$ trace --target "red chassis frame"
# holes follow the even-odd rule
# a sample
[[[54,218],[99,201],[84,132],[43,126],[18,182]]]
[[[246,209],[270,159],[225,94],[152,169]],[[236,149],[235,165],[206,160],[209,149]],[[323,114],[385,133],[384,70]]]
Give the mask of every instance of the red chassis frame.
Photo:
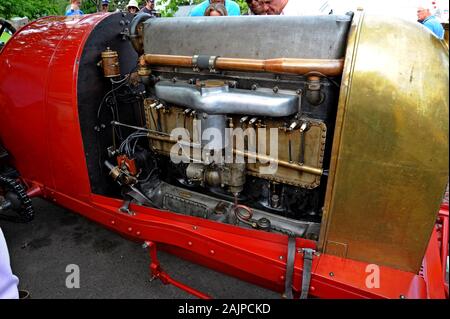
[[[75,17],[49,17],[38,20],[19,30],[0,53],[0,142],[11,152],[12,163],[21,173],[31,196],[40,196],[89,218],[131,239],[147,243],[152,259],[150,269],[153,276],[178,287],[201,298],[208,296],[175,280],[163,271],[157,260],[156,246],[183,258],[281,293],[284,289],[288,240],[287,236],[242,228],[193,217],[170,213],[136,205],[130,207],[135,214],[129,215],[119,212],[122,201],[93,194],[91,191],[79,123],[77,103],[77,87],[78,65],[87,39],[93,29],[104,19],[109,18],[109,13]],[[368,276],[367,263],[316,253],[313,260],[310,295],[321,298],[445,298],[448,291],[444,283],[445,264],[448,248],[448,205],[442,207],[439,222],[434,230],[424,260],[423,274],[416,274],[380,266],[380,284],[378,288],[367,288],[366,281]],[[298,297],[301,285],[303,262],[301,248],[316,248],[316,242],[297,238],[296,245],[298,252],[294,268],[293,289]]]

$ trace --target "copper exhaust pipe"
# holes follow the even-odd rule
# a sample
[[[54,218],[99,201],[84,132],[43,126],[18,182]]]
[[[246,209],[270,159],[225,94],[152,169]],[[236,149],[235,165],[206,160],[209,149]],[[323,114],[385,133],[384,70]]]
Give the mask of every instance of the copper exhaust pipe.
[[[344,61],[343,59],[303,59],[281,58],[264,60],[256,59],[244,59],[217,57],[214,63],[214,69],[220,70],[237,71],[265,72],[303,75],[309,73],[316,72],[320,75],[329,76],[337,76],[342,74]],[[194,57],[190,56],[162,55],[150,54],[145,54],[141,59],[141,65],[144,64],[159,66],[188,67],[194,67]]]
[[[140,62],[142,66],[144,64],[162,66],[167,66],[188,67],[193,67],[193,63],[192,62],[193,58],[188,56],[167,55],[145,54],[141,60]]]

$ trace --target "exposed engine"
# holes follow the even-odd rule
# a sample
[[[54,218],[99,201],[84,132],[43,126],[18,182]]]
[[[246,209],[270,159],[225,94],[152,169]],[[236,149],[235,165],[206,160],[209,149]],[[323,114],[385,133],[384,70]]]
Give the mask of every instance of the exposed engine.
[[[316,296],[414,297],[427,295],[420,269],[434,253],[444,232],[444,213],[438,213],[448,179],[448,47],[419,23],[361,13],[353,15],[204,17],[152,18],[144,14],[113,13],[65,17],[46,17],[32,22],[17,32],[0,51],[0,219],[27,222],[34,217],[30,198],[41,197],[73,210],[135,240],[149,242],[154,270],[156,245],[161,243],[171,252],[221,271],[228,272],[281,291],[284,277],[285,291],[290,291],[291,266],[300,274],[302,265],[292,261],[303,248],[303,260],[321,260],[314,274],[335,272],[335,259],[364,273],[364,264],[377,264],[399,278],[405,286],[376,292],[362,284],[360,275],[342,285],[342,281],[331,287],[329,278],[322,278],[327,289],[315,289]],[[412,290],[410,283],[422,282]]]
[[[331,38],[336,35],[340,39],[329,46],[318,45],[307,54],[258,58],[240,58],[247,55],[245,51],[222,52],[221,56],[209,54],[175,55],[159,41],[169,33],[166,23],[139,14],[131,24],[131,38],[135,49],[141,55],[138,64],[131,73],[121,75],[118,53],[109,48],[102,53],[102,65],[105,78],[113,85],[101,104],[108,104],[108,94],[115,92],[114,100],[109,101],[113,116],[111,126],[115,142],[108,149],[108,157],[104,163],[113,179],[121,185],[124,198],[123,212],[130,213],[129,204],[133,202],[175,212],[255,229],[318,240],[331,148],[343,62],[344,42],[351,16],[336,16],[324,17],[320,24]],[[125,122],[119,115],[133,101],[135,117]],[[197,47],[182,53],[218,52],[210,47]],[[295,19],[306,28],[313,28],[317,21]],[[220,22],[205,20],[211,29],[220,28]],[[99,120],[108,108],[101,105],[98,112]],[[192,27],[190,20],[180,19],[177,23]],[[158,41],[158,54],[153,53],[153,41]],[[99,132],[109,125],[102,124],[96,127]],[[341,21],[340,28],[334,29],[335,20]],[[145,33],[159,29],[159,37],[155,39],[155,33]]]

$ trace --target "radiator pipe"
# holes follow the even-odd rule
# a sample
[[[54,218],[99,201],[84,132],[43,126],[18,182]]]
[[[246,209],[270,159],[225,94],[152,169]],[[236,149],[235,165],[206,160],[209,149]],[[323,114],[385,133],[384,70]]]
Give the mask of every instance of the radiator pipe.
[[[208,60],[211,61],[210,69],[232,71],[266,72],[288,74],[302,75],[310,73],[314,73],[325,76],[338,76],[342,74],[344,61],[343,59],[305,59],[283,58],[269,59],[265,60],[259,59],[244,59],[236,58],[217,57]],[[159,54],[145,54],[141,56],[140,65],[184,67],[194,68],[198,66],[195,61],[199,61],[199,56],[157,55]]]

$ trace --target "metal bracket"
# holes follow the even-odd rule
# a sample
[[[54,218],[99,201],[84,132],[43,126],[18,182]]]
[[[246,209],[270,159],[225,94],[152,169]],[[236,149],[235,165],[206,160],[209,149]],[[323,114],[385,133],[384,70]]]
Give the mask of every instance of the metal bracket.
[[[307,299],[310,287],[311,276],[312,266],[313,257],[315,252],[316,251],[310,248],[304,248],[303,250],[302,248],[303,254],[303,270],[302,283],[302,287],[300,299]]]
[[[217,73],[216,69],[215,68],[215,64],[218,57],[219,56],[211,56],[209,59],[208,63],[209,65],[209,69],[210,73]]]
[[[125,213],[129,215],[134,215],[134,214],[129,208],[129,207],[131,203],[132,199],[127,199],[125,200],[124,200],[123,204],[119,209],[120,212]]]
[[[295,237],[293,237],[289,236],[288,243],[288,249],[286,266],[285,287],[285,291],[282,298],[293,299],[293,295],[292,286],[294,270],[295,259],[296,251],[296,241]]]
[[[151,261],[150,266],[150,271],[151,277],[150,281],[157,279],[161,280],[164,285],[170,284],[178,288],[183,290],[188,293],[201,299],[213,299],[208,295],[203,293],[170,277],[167,273],[162,270],[160,263],[157,256],[157,246],[155,242],[150,241],[146,241],[143,246],[143,248],[148,248]]]
[[[198,55],[194,55],[192,58],[193,71],[195,72],[199,72],[200,70],[198,66],[198,60],[199,56]]]
[[[300,127],[300,141],[301,139],[300,153],[299,164],[302,165],[304,164],[305,148],[305,133],[309,130],[310,126],[310,123],[307,121],[303,121],[303,122]]]

